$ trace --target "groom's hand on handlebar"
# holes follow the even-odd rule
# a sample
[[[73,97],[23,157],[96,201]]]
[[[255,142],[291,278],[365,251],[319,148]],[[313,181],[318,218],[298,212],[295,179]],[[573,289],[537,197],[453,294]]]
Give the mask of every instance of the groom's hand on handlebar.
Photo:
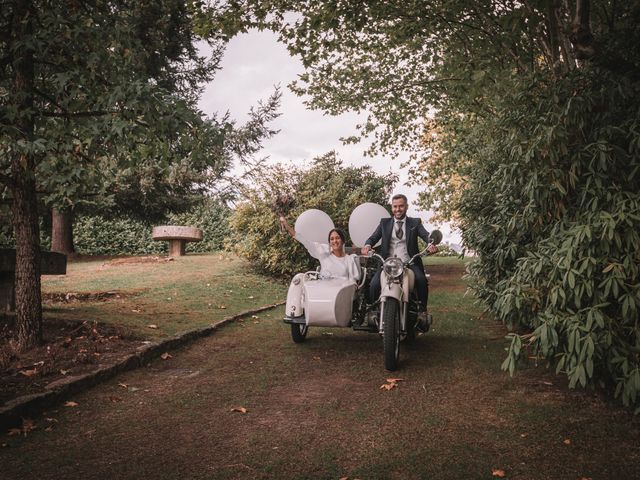
[[[364,256],[368,256],[369,255],[371,250],[371,246],[369,245],[365,245],[361,250],[361,254]]]
[[[430,254],[436,253],[438,251],[438,247],[434,244],[430,242],[427,249]]]

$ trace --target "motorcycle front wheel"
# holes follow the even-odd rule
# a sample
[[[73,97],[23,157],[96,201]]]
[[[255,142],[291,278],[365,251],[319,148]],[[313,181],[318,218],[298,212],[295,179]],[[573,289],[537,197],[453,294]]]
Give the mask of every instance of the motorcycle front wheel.
[[[400,335],[400,313],[399,304],[397,300],[393,298],[388,298],[385,303],[383,309],[383,331],[384,359],[385,369],[389,371],[396,371],[399,361]]]
[[[309,327],[307,325],[299,324],[291,324],[291,334],[292,338],[295,343],[300,343],[304,341],[307,335]]]

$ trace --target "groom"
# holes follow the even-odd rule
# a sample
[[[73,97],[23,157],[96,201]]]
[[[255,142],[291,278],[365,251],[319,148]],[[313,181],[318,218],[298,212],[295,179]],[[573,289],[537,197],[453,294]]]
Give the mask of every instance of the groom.
[[[406,216],[408,205],[407,197],[402,194],[395,194],[391,200],[393,218],[383,218],[374,233],[366,240],[365,245],[362,249],[362,254],[367,256],[371,248],[382,238],[381,256],[386,259],[391,256],[397,256],[405,262],[418,253],[418,237],[422,238],[428,245],[429,254],[437,252],[437,247],[429,242],[429,234],[422,224],[421,219]],[[419,324],[426,325],[426,309],[428,297],[428,283],[424,271],[422,260],[419,256],[409,267],[415,274],[415,283],[414,287],[421,304],[421,311],[419,317]],[[378,270],[372,280],[370,286],[371,301],[379,299],[381,289],[380,280],[381,270]]]

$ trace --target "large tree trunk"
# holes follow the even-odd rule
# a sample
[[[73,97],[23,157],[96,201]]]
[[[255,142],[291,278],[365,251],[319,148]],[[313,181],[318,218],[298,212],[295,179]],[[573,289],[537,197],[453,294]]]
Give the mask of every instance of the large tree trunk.
[[[73,241],[73,213],[71,210],[62,212],[56,209],[52,209],[52,222],[51,251],[62,253],[69,255],[75,252]]]
[[[37,209],[35,170],[35,160],[32,153],[16,152],[11,159],[12,191],[13,195],[13,222],[16,246],[15,293],[17,332],[18,348],[24,350],[41,342],[42,338],[42,317],[41,300],[39,227]],[[17,112],[21,112],[16,123],[22,139],[28,142],[33,140],[34,127],[33,110],[34,105],[33,94],[34,72],[33,53],[27,45],[21,43],[28,39],[32,30],[33,17],[30,12],[31,2],[21,1],[16,3],[12,28],[12,41],[16,47],[13,60],[15,92],[20,92]]]

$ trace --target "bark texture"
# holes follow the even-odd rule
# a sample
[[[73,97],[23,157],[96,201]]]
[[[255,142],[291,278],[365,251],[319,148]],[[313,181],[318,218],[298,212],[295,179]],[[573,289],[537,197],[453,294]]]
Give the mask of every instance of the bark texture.
[[[16,249],[15,289],[16,316],[18,348],[24,350],[36,345],[42,341],[42,317],[41,300],[39,226],[38,219],[35,174],[35,159],[32,153],[24,152],[16,152],[11,159],[11,167],[13,202],[12,210]],[[12,28],[12,41],[16,47],[13,58],[14,86],[18,99],[17,111],[21,112],[16,125],[22,139],[28,142],[32,141],[34,129],[33,108],[34,71],[33,52],[22,42],[31,35],[32,29],[31,1],[17,2]]]
[[[73,241],[73,212],[69,211],[59,211],[56,209],[52,209],[52,228],[51,251],[62,253],[69,255],[75,252]]]

